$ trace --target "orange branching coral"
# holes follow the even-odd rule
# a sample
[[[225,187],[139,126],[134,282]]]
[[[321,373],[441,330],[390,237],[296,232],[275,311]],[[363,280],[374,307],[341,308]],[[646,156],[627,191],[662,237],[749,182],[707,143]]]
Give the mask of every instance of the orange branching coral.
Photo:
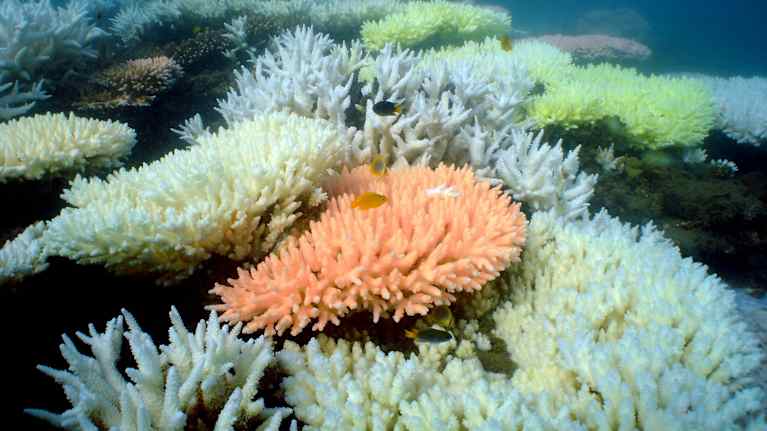
[[[512,262],[518,261],[525,238],[526,219],[519,206],[497,188],[477,179],[469,168],[459,169],[442,165],[436,169],[424,167],[408,167],[394,170],[382,177],[374,177],[366,166],[338,176],[327,188],[332,198],[319,221],[311,223],[308,231],[289,239],[281,249],[250,270],[238,269],[238,279],[228,279],[229,285],[217,284],[210,292],[220,295],[223,303],[208,307],[222,313],[222,320],[247,322],[245,331],[252,332],[264,329],[267,334],[282,334],[288,327],[294,336],[316,318],[312,330],[322,330],[329,321],[338,324],[340,318],[352,310],[365,309],[372,311],[374,321],[392,312],[395,322],[405,315],[426,314],[430,307],[455,302],[455,293],[478,290]],[[387,197],[386,203],[376,208],[363,210],[350,206],[357,195],[371,191]]]

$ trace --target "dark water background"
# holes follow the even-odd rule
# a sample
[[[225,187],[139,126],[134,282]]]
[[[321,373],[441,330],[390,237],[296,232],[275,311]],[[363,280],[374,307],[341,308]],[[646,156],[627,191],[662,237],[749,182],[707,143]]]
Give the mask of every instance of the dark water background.
[[[552,33],[577,34],[579,19],[591,11],[629,9],[634,11],[646,20],[648,27],[644,34],[632,35],[653,49],[653,56],[648,65],[652,71],[662,73],[668,72],[691,71],[723,76],[740,75],[767,75],[767,53],[765,31],[767,20],[767,1],[761,0],[644,0],[626,1],[604,0],[481,0],[476,3],[503,6],[512,13],[512,26],[535,33]]]

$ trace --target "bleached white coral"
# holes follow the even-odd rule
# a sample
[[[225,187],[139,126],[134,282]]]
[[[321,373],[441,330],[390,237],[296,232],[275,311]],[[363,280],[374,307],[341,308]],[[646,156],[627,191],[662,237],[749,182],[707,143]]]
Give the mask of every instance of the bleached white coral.
[[[87,19],[88,6],[85,0],[71,0],[63,7],[53,7],[49,0],[22,1],[18,0],[3,0],[0,4],[0,84],[12,79],[20,79],[30,81],[38,78],[43,69],[64,63],[79,61],[83,57],[96,57],[96,51],[87,46],[105,33]]]
[[[134,43],[139,41],[147,27],[154,25],[158,25],[179,19],[181,15],[181,11],[177,0],[149,0],[145,1],[135,0],[127,2],[118,12],[115,16],[110,19],[111,23],[110,31],[119,37],[123,43]]]
[[[346,110],[351,103],[350,94],[354,73],[362,64],[363,55],[359,43],[336,46],[328,36],[316,33],[309,27],[298,27],[293,31],[284,33],[275,39],[273,49],[254,59],[252,69],[246,68],[235,71],[236,81],[235,88],[228,92],[226,99],[220,100],[217,109],[229,125],[252,117],[257,114],[281,111],[290,112],[307,117],[327,119],[343,125],[346,119]]]
[[[66,208],[49,223],[43,240],[51,254],[69,257],[83,263],[102,263],[121,273],[156,272],[167,281],[183,278],[212,255],[222,255],[234,259],[255,258],[270,250],[291,225],[307,210],[320,204],[326,198],[319,185],[329,170],[337,168],[341,160],[344,137],[331,122],[309,119],[283,113],[274,113],[238,123],[231,128],[197,138],[197,145],[177,150],[154,162],[134,169],[116,171],[105,179],[77,177],[61,197],[75,208]]]
[[[689,164],[695,164],[702,163],[706,161],[708,157],[706,150],[701,148],[697,148],[693,149],[688,148],[683,151],[682,158],[683,162]]]
[[[495,312],[496,334],[505,341],[510,356],[519,367],[512,379],[513,386],[523,393],[547,399],[552,411],[567,408],[574,420],[589,428],[616,429],[685,429],[708,430],[737,429],[736,421],[757,410],[766,395],[759,390],[749,387],[748,373],[759,365],[763,353],[736,312],[733,295],[716,276],[708,274],[705,267],[679,255],[679,251],[650,224],[640,229],[627,226],[603,212],[589,219],[563,224],[549,213],[535,213],[528,228],[528,239],[522,266],[513,271],[513,296],[507,304]]]
[[[0,285],[12,280],[19,280],[26,276],[41,272],[47,268],[46,254],[44,250],[40,239],[45,228],[45,222],[37,222],[27,228],[15,238],[5,243],[0,250]]]
[[[735,174],[738,170],[737,165],[733,162],[729,160],[725,159],[715,159],[710,161],[709,160],[709,164],[715,168],[731,175]]]
[[[201,320],[193,333],[187,330],[176,309],[172,308],[170,315],[172,326],[169,331],[169,344],[157,347],[149,334],[143,332],[131,314],[123,310],[122,315],[109,321],[103,334],[90,324],[88,334],[76,333],[77,337],[90,347],[93,357],[80,353],[72,340],[65,334],[60,349],[69,366],[66,371],[43,366],[37,368],[61,384],[73,407],[59,414],[37,409],[27,409],[26,412],[59,427],[73,430],[96,429],[184,430],[202,425],[215,430],[234,430],[235,425],[258,426],[258,431],[278,431],[281,421],[291,412],[290,408],[266,408],[264,398],[258,398],[258,384],[266,369],[274,360],[271,340],[261,337],[244,341],[239,338],[240,324],[230,329],[227,325],[221,326],[214,312],[207,321]],[[118,368],[124,337],[127,341],[137,367],[123,370],[128,380]],[[129,330],[124,333],[123,321],[128,323]]]
[[[289,376],[283,382],[287,402],[295,407],[296,416],[312,429],[350,429],[457,430],[540,429],[550,431],[580,431],[588,429],[636,429],[755,430],[767,425],[760,413],[766,393],[751,384],[750,373],[758,367],[763,355],[753,334],[749,332],[735,309],[733,295],[706,268],[680,256],[678,250],[653,227],[631,228],[601,212],[592,218],[564,223],[552,213],[536,212],[532,219],[522,267],[510,270],[511,299],[494,313],[497,335],[505,342],[514,370],[510,376],[487,372],[475,358],[460,360],[450,355],[404,356],[396,352],[385,353],[374,345],[333,341],[321,337],[302,348],[290,342],[276,355]],[[465,325],[464,334],[472,333],[471,325]]]
[[[38,179],[47,174],[56,174],[64,172],[79,171],[89,168],[112,168],[122,165],[120,159],[128,155],[137,141],[135,132],[124,123],[76,117],[73,113],[66,115],[62,113],[52,114],[47,114],[19,118],[0,124],[0,183],[17,178]]]
[[[39,81],[31,86],[28,91],[20,90],[19,81],[9,82],[4,84],[0,81],[0,121],[7,120],[13,117],[25,114],[34,107],[36,102],[51,97],[42,90],[43,81]]]
[[[767,79],[760,77],[745,78],[741,77],[724,78],[701,76],[694,77],[702,81],[711,90],[717,109],[717,120],[716,127],[722,129],[726,135],[740,143],[746,143],[757,146],[767,141],[767,106],[764,102],[767,98]]]
[[[616,171],[621,172],[623,165],[623,156],[616,157],[614,153],[614,145],[612,142],[609,147],[601,147],[597,149],[595,160],[600,167],[604,172]]]
[[[571,219],[587,214],[589,200],[593,192],[598,176],[580,172],[578,157],[579,147],[565,155],[561,145],[561,140],[552,146],[542,141],[543,130],[536,135],[515,129],[510,132],[511,144],[499,153],[496,168],[497,175],[502,179],[515,199],[525,202],[534,210],[553,210],[560,218]]]

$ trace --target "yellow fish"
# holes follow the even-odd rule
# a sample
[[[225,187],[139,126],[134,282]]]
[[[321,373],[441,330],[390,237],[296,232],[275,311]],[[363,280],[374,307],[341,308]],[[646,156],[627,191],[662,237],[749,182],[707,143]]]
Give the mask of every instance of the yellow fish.
[[[503,35],[500,37],[500,41],[501,47],[504,51],[511,52],[513,48],[513,43],[511,38],[507,35]]]
[[[452,313],[449,307],[444,305],[434,307],[426,316],[425,319],[428,324],[436,324],[444,328],[450,328],[453,326],[454,322]]]
[[[379,155],[375,156],[369,165],[370,171],[372,175],[378,177],[382,176],[386,173],[387,169],[386,162],[386,157],[380,153]]]
[[[387,202],[387,198],[385,196],[372,192],[365,192],[355,198],[351,205],[353,209],[354,208],[358,208],[362,210],[366,210],[376,208],[382,205]]]

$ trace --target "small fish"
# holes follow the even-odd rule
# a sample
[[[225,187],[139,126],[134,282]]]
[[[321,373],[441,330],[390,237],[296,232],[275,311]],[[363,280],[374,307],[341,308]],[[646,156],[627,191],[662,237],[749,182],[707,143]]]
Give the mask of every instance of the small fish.
[[[369,166],[372,175],[378,177],[382,176],[386,173],[387,169],[386,162],[386,158],[383,154],[379,154],[374,157]]]
[[[431,328],[420,329],[420,330],[411,329],[405,331],[405,336],[412,339],[416,342],[431,343],[440,343],[450,341],[453,337],[451,333],[442,330]]]
[[[453,327],[454,319],[451,311],[449,307],[444,305],[433,308],[425,317],[427,323],[431,325],[435,324],[440,326],[444,328],[449,328]]]
[[[378,115],[383,116],[396,115],[400,114],[401,110],[401,106],[390,101],[385,100],[377,102],[373,106],[373,111]]]
[[[385,196],[372,192],[365,192],[355,198],[351,205],[353,209],[354,208],[358,208],[362,210],[366,210],[376,208],[382,205],[387,202],[387,198]]]
[[[501,47],[502,49],[507,52],[511,52],[513,48],[513,43],[511,37],[507,35],[503,35],[500,37],[500,41]]]

